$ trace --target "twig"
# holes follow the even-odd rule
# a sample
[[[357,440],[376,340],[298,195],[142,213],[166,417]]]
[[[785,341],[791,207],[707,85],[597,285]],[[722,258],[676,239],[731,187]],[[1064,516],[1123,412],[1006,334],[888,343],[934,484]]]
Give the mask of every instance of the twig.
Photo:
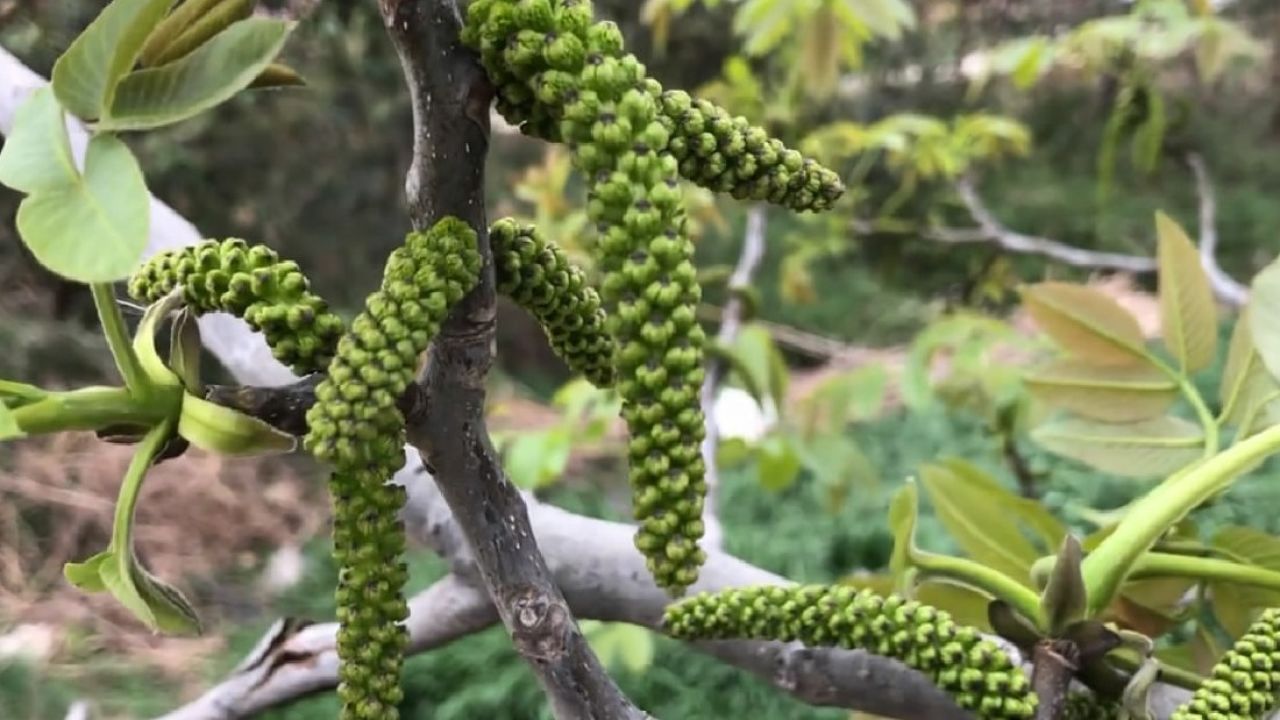
[[[1216,196],[1205,164],[1199,153],[1188,153],[1186,161],[1194,176],[1199,204],[1200,231],[1199,246],[1202,264],[1216,293],[1226,301],[1238,307],[1247,304],[1249,290],[1226,274],[1218,263],[1216,254],[1219,238],[1216,226]]]
[[[707,488],[703,517],[705,532],[702,543],[706,548],[720,548],[723,540],[723,530],[718,518],[719,477],[717,461],[719,442],[719,429],[711,409],[715,407],[716,398],[727,371],[727,363],[717,355],[708,362],[699,400],[706,411],[706,428],[702,451],[705,468],[705,480]],[[765,253],[766,209],[762,204],[755,204],[749,208],[742,250],[737,265],[729,281],[730,296],[721,315],[721,321],[716,340],[723,346],[731,345],[736,339],[743,321],[746,308],[740,293],[750,287]]]
[[[933,238],[946,242],[968,242],[979,241],[992,242],[1005,249],[1020,253],[1041,255],[1073,266],[1124,271],[1136,273],[1153,272],[1157,267],[1153,258],[1114,253],[1085,250],[1043,237],[1031,236],[1013,231],[1003,226],[979,198],[971,178],[963,177],[955,182],[956,192],[981,230],[981,235],[958,234],[943,228],[934,229],[930,233]]]
[[[1049,238],[1019,233],[1004,226],[979,197],[971,178],[965,176],[954,182],[954,189],[978,227],[974,228],[929,227],[920,231],[921,236],[934,241],[951,244],[990,243],[1014,253],[1038,255],[1077,267],[1144,274],[1158,271],[1157,262],[1153,257],[1087,250],[1072,246]],[[1241,307],[1247,301],[1248,289],[1226,274],[1217,263],[1215,253],[1218,241],[1215,223],[1215,199],[1202,159],[1193,153],[1186,159],[1196,178],[1197,193],[1200,199],[1200,250],[1202,262],[1216,297],[1228,306]],[[855,220],[852,227],[858,232],[869,232],[875,227],[867,221]]]
[[[607,674],[574,621],[570,608],[551,576],[532,532],[523,498],[505,476],[487,430],[485,416],[485,384],[493,362],[495,340],[496,294],[485,212],[483,175],[488,144],[490,106],[494,92],[475,55],[460,42],[461,12],[455,0],[379,0],[384,24],[401,60],[413,107],[413,160],[405,182],[410,219],[415,228],[425,229],[448,215],[464,219],[477,231],[485,268],[479,283],[452,312],[432,345],[423,384],[428,400],[420,416],[409,419],[409,439],[436,472],[441,492],[475,556],[480,576],[515,646],[542,684],[556,718],[628,719],[649,717],[630,702]]]

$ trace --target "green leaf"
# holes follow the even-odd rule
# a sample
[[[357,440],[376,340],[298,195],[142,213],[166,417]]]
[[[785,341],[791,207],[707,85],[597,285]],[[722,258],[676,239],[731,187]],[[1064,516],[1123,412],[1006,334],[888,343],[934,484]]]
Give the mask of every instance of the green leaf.
[[[116,131],[151,129],[183,121],[220,104],[248,86],[271,62],[283,46],[292,25],[284,21],[255,17],[238,21],[187,56],[161,67],[140,70],[130,74],[121,82],[109,113],[98,125],[99,129]]]
[[[800,453],[789,436],[774,434],[765,438],[757,447],[758,457],[755,467],[756,476],[761,486],[768,490],[777,492],[790,487],[796,480],[802,466]]]
[[[926,465],[920,470],[920,478],[934,507],[939,520],[950,535],[968,556],[1030,587],[1029,568],[1039,555],[1006,514],[991,512],[1000,502],[993,499],[990,487],[970,482],[942,466]]]
[[[50,88],[46,86],[35,91],[16,111],[11,131],[0,152],[0,183],[27,194],[64,187],[76,182],[79,176],[72,153],[65,125],[64,114]]]
[[[1137,320],[1110,297],[1092,288],[1060,282],[1045,282],[1023,288],[1021,292],[1025,308],[1044,332],[1064,350],[1080,359],[1096,365],[1130,365],[1147,361],[1144,338]]]
[[[1077,418],[1068,418],[1043,425],[1031,433],[1033,439],[1050,452],[1078,461],[1103,472],[1130,478],[1146,478],[1166,476],[1198,460],[1202,456],[1204,439],[1202,427],[1178,417],[1165,416],[1131,423],[1103,423]]]
[[[64,568],[64,575],[68,581],[78,588],[87,592],[93,593],[105,591],[107,587],[101,575],[101,568],[104,564],[115,563],[114,553],[110,548],[95,555],[80,563],[65,563]]]
[[[1093,365],[1073,359],[1059,359],[1025,377],[1024,382],[1027,389],[1033,396],[1052,406],[1088,418],[1110,422],[1131,422],[1150,418],[1166,413],[1178,397],[1177,385],[1154,366],[1146,365],[1119,366],[1113,365]]]
[[[731,348],[735,370],[746,377],[742,379],[757,400],[763,402],[763,393],[769,392],[778,408],[783,405],[786,385],[785,366],[782,362],[780,354],[772,338],[766,329],[756,324],[748,324],[741,329]]]
[[[612,667],[619,663],[632,673],[643,673],[653,664],[654,648],[652,633],[646,627],[620,622],[596,622],[584,631],[591,646],[606,667]]]
[[[54,65],[51,77],[53,90],[63,107],[84,121],[97,120],[107,113],[121,78],[132,68],[147,37],[165,15],[173,0],[113,0],[72,43]]]
[[[189,308],[185,308],[176,317],[171,332],[170,352],[168,360],[169,367],[178,375],[186,389],[196,395],[202,394],[204,390],[200,375],[202,346],[199,326],[196,318]]]
[[[158,627],[158,622],[146,600],[141,596],[134,582],[130,566],[133,562],[127,551],[124,555],[113,553],[110,562],[104,562],[99,565],[100,577],[103,584],[116,600],[148,627],[154,629]]]
[[[1081,572],[1082,552],[1079,540],[1069,534],[1064,540],[1041,600],[1041,606],[1048,623],[1049,634],[1056,637],[1072,624],[1084,618],[1087,607],[1087,592]]]
[[[570,456],[572,438],[569,431],[563,427],[550,430],[521,433],[512,438],[504,453],[504,466],[514,484],[525,489],[539,489],[553,483],[563,475]]]
[[[1229,343],[1227,356],[1220,381],[1218,396],[1223,409],[1223,417],[1229,422],[1237,422],[1246,404],[1242,395],[1259,360],[1254,348],[1250,320],[1250,309],[1246,306],[1237,318]]]
[[[1280,306],[1280,261],[1275,261],[1256,276],[1252,284],[1249,302],[1249,307],[1257,310],[1249,313],[1249,323],[1252,334],[1252,341],[1262,362],[1272,377],[1280,381],[1280,313],[1274,310]]]
[[[176,288],[163,298],[147,307],[135,333],[132,345],[132,349],[148,381],[155,386],[166,387],[177,387],[181,385],[180,379],[166,361],[161,358],[156,348],[156,335],[159,325],[175,310],[183,304],[183,290]]]
[[[1185,374],[1205,369],[1214,362],[1217,348],[1217,312],[1209,280],[1202,266],[1197,250],[1180,226],[1163,212],[1157,212],[1159,288],[1163,342],[1170,352],[1179,362]]]
[[[1233,637],[1239,637],[1252,620],[1253,611],[1262,608],[1280,605],[1280,592],[1265,589],[1222,582],[1214,582],[1209,584],[1214,614]],[[1228,526],[1219,530],[1212,538],[1210,545],[1238,562],[1253,565],[1273,571],[1280,571],[1280,537],[1253,528],[1237,526]]]
[[[19,233],[38,261],[49,270],[70,280],[87,284],[113,282],[127,277],[139,263],[147,242],[150,224],[150,199],[141,170],[127,146],[113,135],[95,135],[88,144],[84,175],[75,182],[36,193],[24,199],[17,212],[17,225]]]
[[[1035,500],[1018,495],[1003,487],[995,478],[968,461],[958,458],[944,458],[938,463],[963,480],[966,485],[977,488],[988,498],[997,503],[1001,513],[1011,513],[1015,519],[1038,537],[1047,553],[1060,546],[1067,533],[1067,526],[1051,514],[1045,505]]]
[[[182,399],[181,413],[178,424],[178,434],[202,450],[229,456],[251,456],[272,453],[289,453],[296,447],[296,439],[257,418],[205,400],[186,392]]]
[[[841,504],[853,488],[872,490],[879,484],[879,478],[875,467],[855,441],[839,432],[815,436],[803,441],[796,441],[804,466],[812,472],[815,478],[825,488],[828,499],[835,505]]]
[[[199,634],[201,630],[201,623],[196,612],[184,595],[177,589],[149,573],[135,558],[131,564],[134,587],[151,612],[155,622],[155,627],[162,632],[180,634]]]
[[[915,590],[914,599],[923,604],[946,610],[955,622],[986,632],[991,631],[987,614],[987,606],[992,600],[987,594],[969,587],[941,580],[930,579],[918,585]]]
[[[148,36],[139,54],[139,63],[145,67],[160,64],[161,55],[177,38],[194,24],[206,16],[217,6],[223,4],[223,0],[183,0],[171,13],[160,22]]]
[[[888,519],[888,525],[894,539],[894,543],[890,561],[890,570],[895,582],[901,582],[905,574],[912,566],[911,557],[914,552],[915,531],[918,515],[918,493],[914,480],[908,479],[894,496],[890,504]]]

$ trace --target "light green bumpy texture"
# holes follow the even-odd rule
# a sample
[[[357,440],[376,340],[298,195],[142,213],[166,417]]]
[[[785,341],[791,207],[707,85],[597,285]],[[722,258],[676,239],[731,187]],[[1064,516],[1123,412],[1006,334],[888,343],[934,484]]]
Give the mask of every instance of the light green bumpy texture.
[[[1261,720],[1276,707],[1276,692],[1280,687],[1280,608],[1265,610],[1214,666],[1210,676],[1197,690],[1191,699],[1171,715],[1171,720]]]
[[[588,284],[584,272],[572,264],[559,247],[547,239],[531,225],[524,225],[508,218],[492,223],[489,233],[494,260],[497,289],[531,313],[543,327],[553,348],[573,372],[582,375],[599,388],[611,387],[614,382],[612,359],[613,343],[605,329],[605,316],[598,293]]]
[[[316,403],[307,414],[309,433],[303,442],[308,451],[333,465],[330,486],[334,509],[334,555],[341,572],[337,592],[339,684],[343,720],[395,720],[402,695],[400,676],[407,635],[401,623],[408,615],[403,593],[408,567],[400,560],[406,543],[398,515],[405,498],[404,488],[387,482],[404,464],[405,420],[396,403],[414,379],[418,360],[454,305],[476,284],[482,264],[473,230],[461,220],[446,218],[424,233],[414,232],[388,259],[381,288],[367,299],[365,308],[338,342],[336,354],[316,392]]]
[[[181,285],[186,305],[197,313],[226,312],[244,320],[255,330],[262,332],[275,357],[298,374],[322,371],[330,361],[344,328],[342,320],[330,310],[323,300],[310,292],[308,282],[295,261],[283,260],[271,249],[260,245],[250,246],[241,238],[207,240],[192,246],[163,252],[152,257],[131,276],[128,286],[129,294],[139,302],[154,303]]]
[[[629,460],[634,512],[640,526],[635,541],[657,583],[676,595],[695,581],[706,554],[697,545],[704,531],[701,516],[706,488],[700,447],[705,431],[699,396],[705,335],[694,314],[700,297],[682,202],[677,159],[666,151],[669,133],[658,119],[659,105],[646,89],[644,66],[623,51],[621,33],[613,23],[594,22],[590,3],[571,0],[479,0],[471,5],[463,40],[485,48],[491,72],[539,93],[547,122],[558,121],[559,137],[571,146],[576,164],[589,182],[588,214],[598,230],[597,260],[603,276],[601,294],[606,306],[606,330],[615,343],[612,363],[630,435]]]
[[[487,73],[497,88],[496,108],[504,118],[528,135],[555,142],[574,141],[561,122],[575,88],[575,73],[582,54],[601,50],[588,44],[587,28],[593,17],[588,0],[473,0],[462,39],[480,52]],[[656,80],[642,75],[637,87],[656,101],[656,119],[671,137],[665,150],[679,161],[679,172],[684,178],[712,190],[731,194],[734,198],[773,202],[797,211],[819,211],[831,208],[845,190],[837,174],[769,136],[767,132],[707,101],[693,99],[686,92],[665,90]]]
[[[897,660],[929,677],[937,686],[952,696],[960,707],[985,720],[1033,718],[1038,701],[1025,674],[1002,650],[972,627],[957,625],[946,612],[896,595],[882,596],[845,586],[814,586],[786,587],[759,586],[698,595],[668,606],[664,619],[665,627],[673,637],[689,640],[750,639],[802,642],[808,646],[859,649]]]

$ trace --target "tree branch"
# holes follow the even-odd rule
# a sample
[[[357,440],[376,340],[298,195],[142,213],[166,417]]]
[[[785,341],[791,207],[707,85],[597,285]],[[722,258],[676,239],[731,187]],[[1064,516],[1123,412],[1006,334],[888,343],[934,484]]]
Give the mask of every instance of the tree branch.
[[[1216,226],[1216,200],[1214,190],[1204,161],[1198,153],[1188,153],[1186,161],[1194,176],[1197,194],[1199,201],[1200,239],[1199,246],[1202,264],[1216,293],[1225,301],[1237,307],[1247,304],[1249,289],[1232,278],[1218,264],[1216,254],[1219,238]]]
[[[692,642],[694,648],[747,671],[809,705],[845,708],[900,719],[963,720],[969,717],[922,675],[896,662],[860,651],[810,648],[794,643],[746,641]],[[603,621],[626,622],[661,631],[661,618],[669,599],[652,581],[631,542],[634,526],[574,514],[525,495],[532,528],[551,572],[577,616]],[[246,660],[241,666],[276,666],[271,677],[239,670],[189,705],[166,716],[162,720],[240,720],[281,704],[336,684],[336,664],[325,660],[332,652],[336,623],[311,626],[273,645],[268,638],[280,634],[278,625],[262,643],[273,659]],[[409,625],[414,653],[425,651],[461,636],[466,627],[473,633],[498,621],[486,595],[477,588],[479,572],[471,548],[457,540],[457,529],[436,483],[424,473],[405,470],[400,477],[408,485],[409,501],[404,514],[409,531],[451,561],[453,593],[467,593],[477,607],[440,612],[436,601],[419,596],[412,601]],[[789,586],[792,582],[716,549],[709,549],[707,562],[692,593],[763,584]],[[1152,708],[1156,718],[1166,718],[1190,693],[1168,685],[1158,685],[1152,692]],[[998,638],[992,638],[1016,659],[1021,657],[1016,649]],[[433,585],[424,595],[444,594]],[[250,658],[265,654],[257,649]]]
[[[426,391],[425,411],[408,426],[409,438],[435,472],[440,489],[476,559],[479,574],[518,652],[531,666],[547,694],[556,717],[568,720],[582,718],[619,719],[648,717],[623,695],[598,661],[576,623],[539,550],[520,494],[505,476],[487,430],[485,418],[485,383],[494,359],[496,294],[484,203],[483,173],[488,144],[488,120],[493,91],[475,55],[460,43],[461,13],[455,0],[379,0],[384,23],[399,56],[409,88],[413,110],[413,161],[405,181],[410,218],[415,229],[427,228],[447,216],[461,217],[477,231],[484,267],[479,284],[450,315],[432,345],[424,376],[419,381]]]
[[[977,225],[973,228],[928,227],[920,232],[922,236],[933,241],[950,244],[990,243],[1013,253],[1038,255],[1076,267],[1118,271],[1143,274],[1157,271],[1157,261],[1151,257],[1088,250],[1072,246],[1049,238],[1019,233],[1003,225],[980,198],[970,177],[962,177],[953,183],[956,193]],[[1233,307],[1242,307],[1247,300],[1248,289],[1225,273],[1218,264],[1215,255],[1218,239],[1215,222],[1215,202],[1212,188],[1202,159],[1193,153],[1186,159],[1196,179],[1197,194],[1200,200],[1200,250],[1202,265],[1210,280],[1215,296],[1222,302]],[[857,232],[869,232],[874,228],[867,221],[854,221],[853,226]]]
[[[700,401],[703,408],[707,409],[705,438],[702,446],[707,490],[703,514],[704,534],[703,541],[704,548],[721,548],[723,532],[718,516],[719,478],[717,459],[719,443],[719,430],[714,413],[709,410],[715,406],[717,396],[727,372],[727,363],[717,355],[709,360],[700,394]],[[765,252],[766,210],[763,204],[756,203],[749,208],[742,250],[737,265],[729,281],[730,296],[723,310],[716,340],[723,346],[731,345],[736,339],[744,319],[746,304],[740,294],[751,286]]]
[[[898,718],[959,718],[953,703],[925,678],[895,662],[862,652],[803,648],[795,644],[733,641],[693,644],[699,649],[747,670],[796,697],[815,705],[836,706]],[[631,622],[655,629],[669,598],[651,582],[641,557],[632,546],[633,527],[576,515],[526,497],[533,536],[545,553],[545,563],[572,608],[583,618]],[[411,652],[422,652],[498,622],[497,614],[477,580],[479,573],[463,534],[414,448],[406,447],[406,465],[395,477],[408,488],[409,502],[404,515],[411,531],[450,561],[454,573],[410,601]],[[228,720],[245,717],[336,686],[336,623],[310,624],[287,620],[279,622],[230,677],[194,702],[163,717],[167,720]],[[281,386],[300,381],[272,356],[262,336],[234,317],[213,313],[201,319],[202,342],[235,378],[246,385]],[[713,548],[694,591],[790,582]],[[0,47],[0,132],[9,133],[15,108],[32,91],[47,83]],[[195,244],[203,238],[195,227],[153,196],[151,234],[147,255]],[[1165,684],[1153,688],[1151,707],[1157,718],[1165,719],[1190,693]],[[85,128],[71,120],[69,130],[74,148],[82,154],[86,141]],[[274,400],[258,397],[257,402],[273,407]],[[305,393],[298,388],[284,388],[281,393]],[[294,408],[307,403],[294,396]]]

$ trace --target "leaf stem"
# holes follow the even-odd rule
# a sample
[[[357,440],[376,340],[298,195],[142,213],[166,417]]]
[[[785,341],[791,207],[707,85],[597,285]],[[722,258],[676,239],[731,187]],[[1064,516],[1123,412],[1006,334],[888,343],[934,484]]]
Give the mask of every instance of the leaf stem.
[[[1018,612],[1044,631],[1045,621],[1038,594],[1002,572],[968,559],[912,550],[909,554],[909,563],[916,571],[916,579],[920,581],[935,578],[944,578],[980,590],[1006,602]]]
[[[1146,553],[1140,557],[1133,567],[1130,578],[1135,579],[1173,577],[1223,582],[1270,590],[1280,590],[1280,573],[1260,566],[1239,563],[1217,558],[1189,556],[1164,553]]]
[[[1280,449],[1280,424],[1238,443],[1222,452],[1177,472],[1135,503],[1120,521],[1116,528],[1082,563],[1082,573],[1089,596],[1089,616],[1094,616],[1111,603],[1121,584],[1139,560],[1167,529],[1205,501],[1226,489],[1241,472]]]
[[[149,384],[140,362],[133,350],[131,340],[115,297],[113,286],[109,283],[92,283],[90,287],[102,328],[118,369],[128,389],[135,393],[145,392]]]
[[[132,526],[136,504],[146,472],[173,433],[175,426],[174,420],[168,419],[151,428],[138,445],[135,453],[131,460],[121,484],[116,506],[112,534],[111,547],[121,559],[122,567],[122,577],[131,577],[128,566],[132,561]]]
[[[71,391],[49,393],[44,399],[12,409],[12,414],[20,429],[30,435],[72,431],[98,430],[117,425],[152,426],[171,414],[168,400],[181,401],[180,389],[174,393],[143,401],[135,397],[126,388],[91,386]]]

